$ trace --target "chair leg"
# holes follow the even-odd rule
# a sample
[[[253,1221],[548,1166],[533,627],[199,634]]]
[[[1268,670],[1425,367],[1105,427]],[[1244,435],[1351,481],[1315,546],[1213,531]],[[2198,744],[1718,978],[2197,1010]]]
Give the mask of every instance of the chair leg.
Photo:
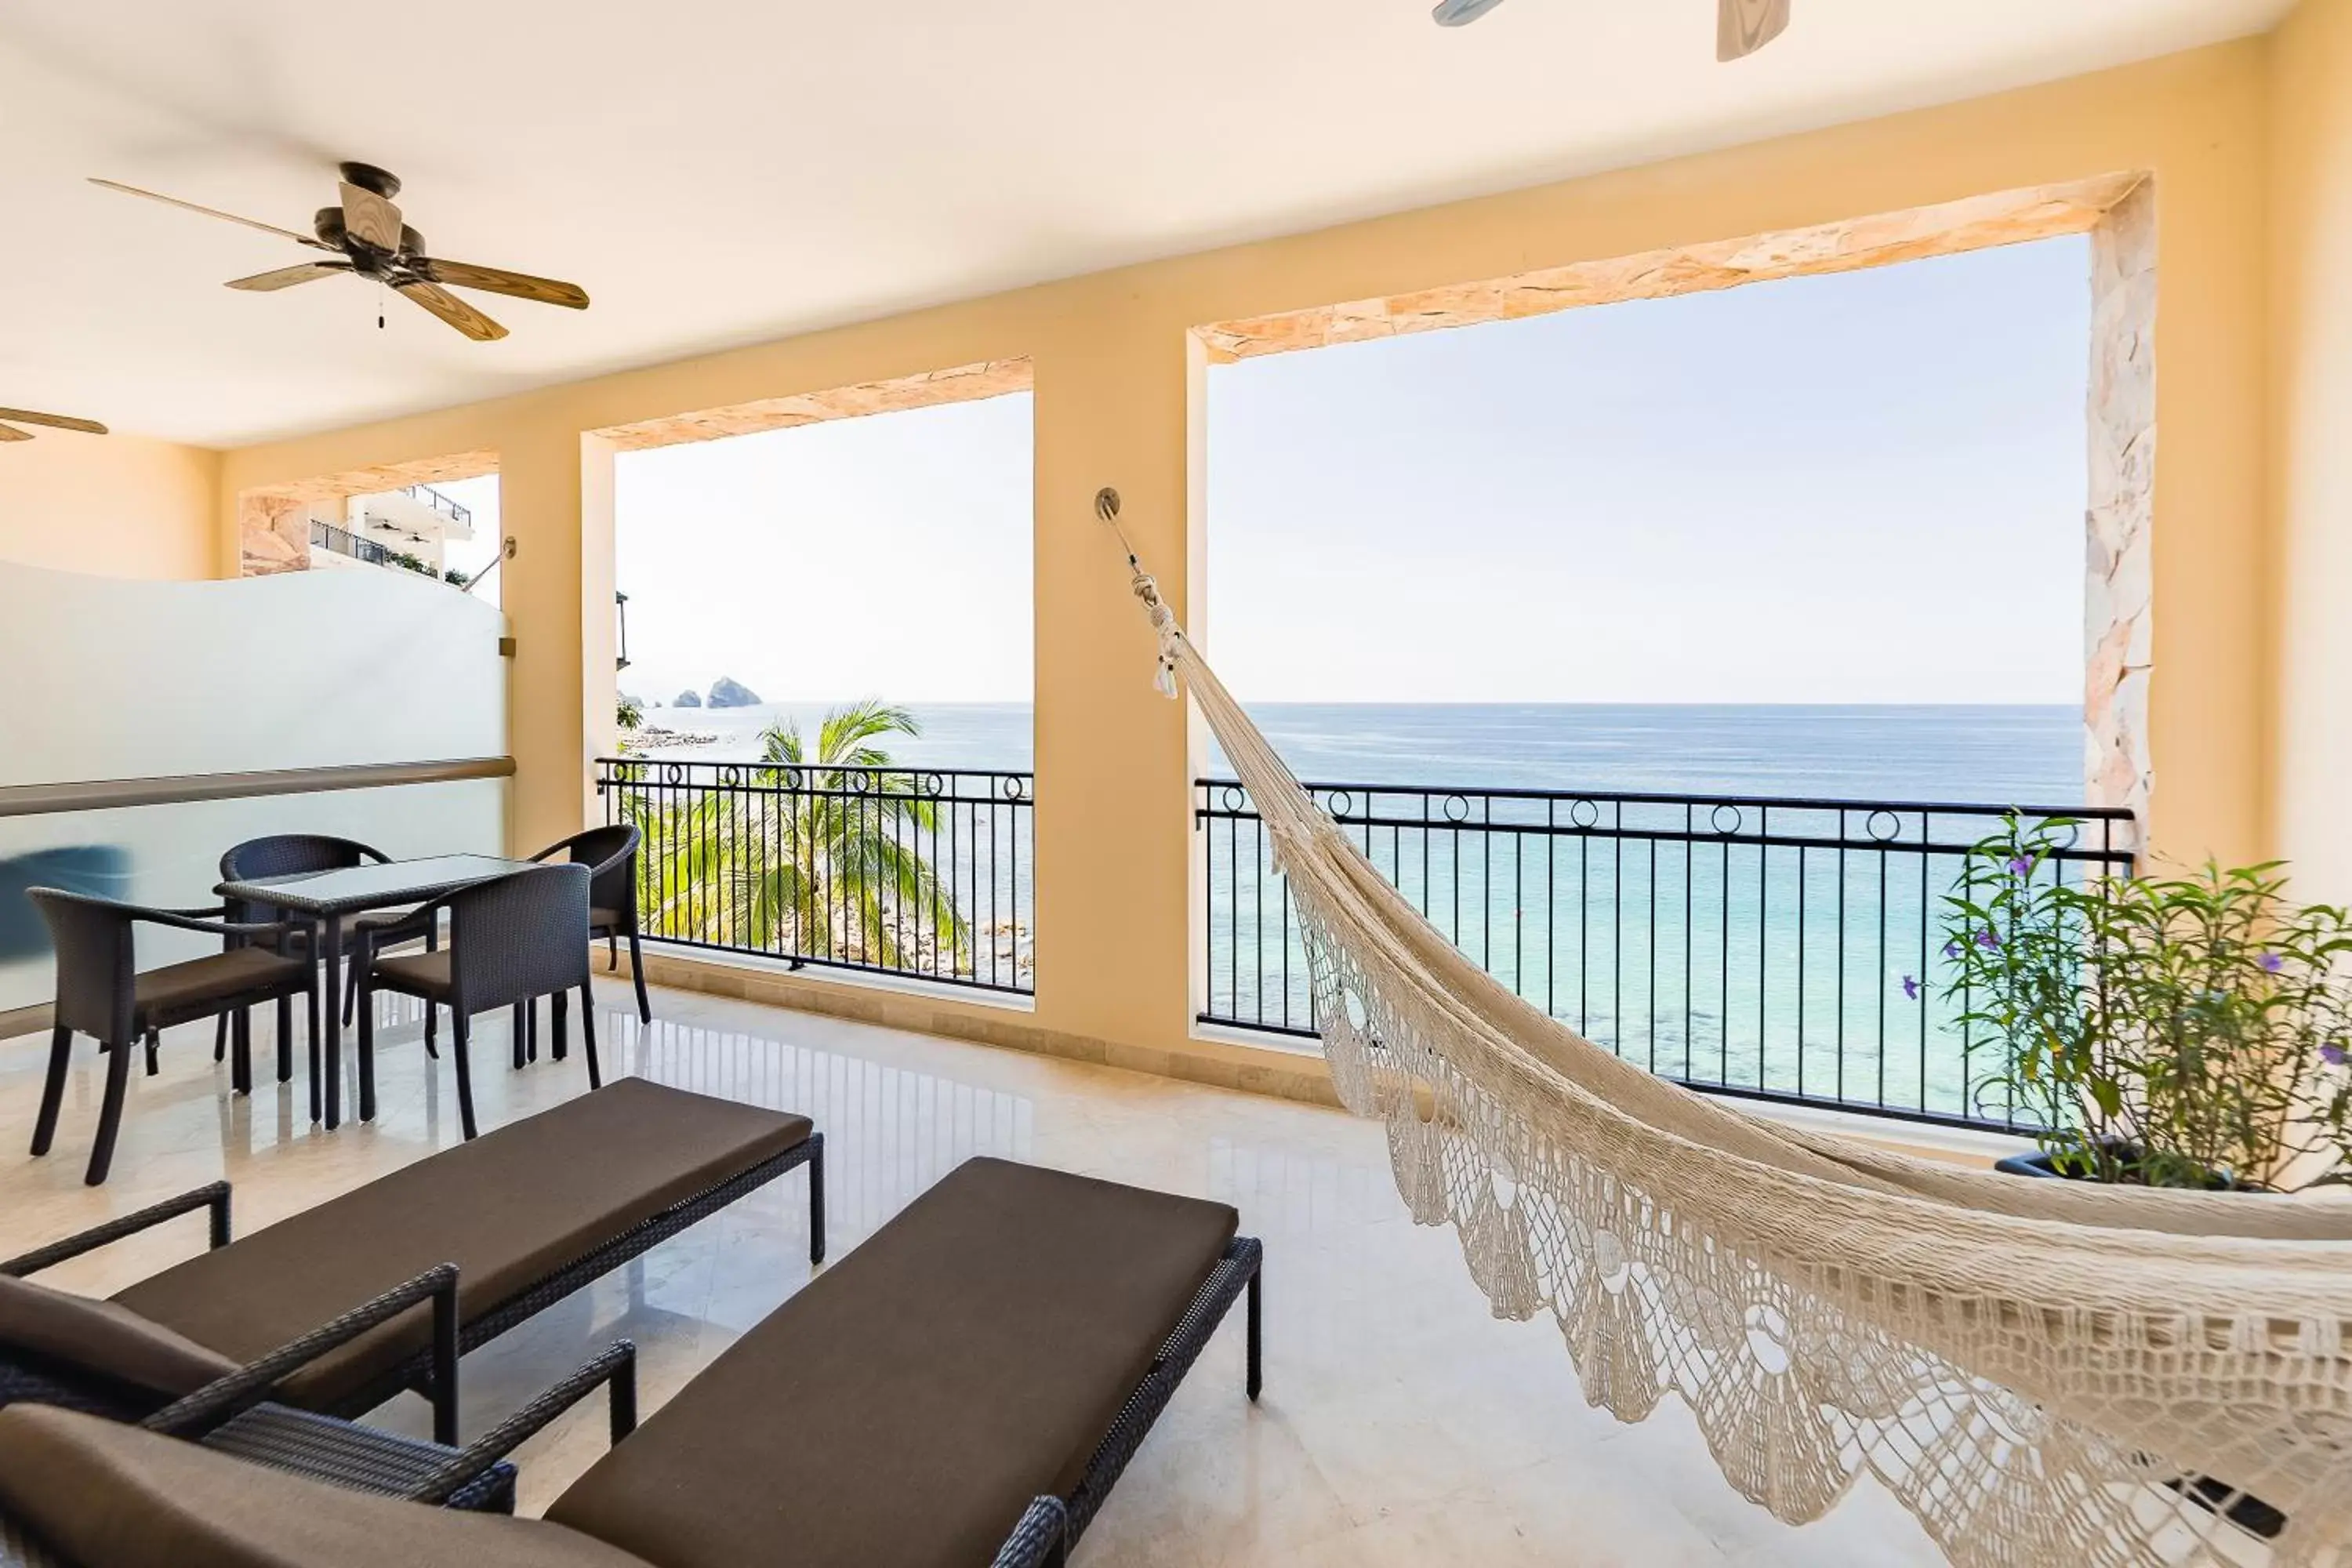
[[[229,1026],[229,1014],[224,1013],[216,1016],[216,1026],[214,1058],[216,1063],[224,1061],[226,1055]]]
[[[593,1000],[590,984],[583,982],[582,988],[582,1037],[592,1090],[601,1088],[602,1081],[595,1034]],[[555,996],[558,1056],[562,1055],[564,996],[560,991]]]
[[[528,1047],[529,1004],[516,1004],[511,1010],[512,1056],[512,1068],[518,1071],[526,1066],[526,1052]]]
[[[241,1095],[250,1095],[252,1086],[250,1011],[240,1010],[233,1023],[231,1033],[231,1080],[233,1092]]]
[[[288,995],[278,998],[277,1010],[277,1082],[289,1082],[293,1075],[292,1044],[293,1035],[292,997]]]
[[[476,1121],[471,1087],[467,1045],[467,1017],[452,1008],[452,1041],[462,1129],[465,1139],[470,1142],[476,1135]]]
[[[352,1024],[358,994],[360,972],[366,963],[363,950],[362,963],[348,965],[342,1007],[342,1022],[348,1028]]]
[[[1263,1267],[1251,1275],[1247,1287],[1246,1319],[1246,1395],[1253,1403],[1259,1399],[1262,1384],[1262,1331],[1261,1285]]]
[[[617,931],[608,930],[606,933],[608,951],[608,973],[617,972]]]
[[[822,1134],[811,1134],[815,1142],[808,1165],[810,1216],[810,1260],[813,1268],[822,1264],[826,1253],[824,1172],[824,1148]]]
[[[375,1110],[373,1059],[375,1000],[372,986],[359,995],[357,1009],[357,1042],[359,1070],[359,1119],[363,1122],[373,1121]]]
[[[145,1074],[150,1077],[157,1076],[160,1071],[159,1051],[160,1040],[159,1031],[150,1028],[145,1037]]]
[[[72,1030],[60,1025],[53,1029],[49,1063],[39,1106],[30,1152],[35,1157],[46,1155],[51,1146],[61,1105],[70,1058]]]
[[[633,980],[642,1024],[650,1024],[652,1017],[638,933],[633,930],[627,934],[632,955]]]
[[[318,971],[314,968],[305,994],[308,1029],[307,1047],[310,1121],[314,1125],[323,1121],[321,1023],[320,989]]]
[[[133,1050],[130,1041],[112,1044],[107,1064],[107,1075],[97,1134],[84,1178],[87,1185],[103,1184],[110,1168],[126,1096],[130,1065]]]
[[[425,1048],[429,1058],[438,1060],[436,1036],[438,1010],[435,1004],[428,1000],[424,1003],[425,1012],[425,1027],[424,1041]]]
[[[553,1059],[559,1061],[566,1059],[568,1055],[568,993],[560,990],[551,994],[550,997],[551,1028],[551,1053]]]

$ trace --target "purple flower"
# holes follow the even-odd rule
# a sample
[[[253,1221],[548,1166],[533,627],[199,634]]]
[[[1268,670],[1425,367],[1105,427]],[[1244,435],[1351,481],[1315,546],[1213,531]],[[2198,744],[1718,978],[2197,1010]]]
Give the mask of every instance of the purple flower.
[[[1905,974],[1902,981],[1903,987],[1906,999],[1916,1001],[1920,994],[1920,986],[1916,977],[1909,974]]]
[[[1977,933],[1975,940],[1979,946],[1989,951],[1997,950],[2000,944],[1997,933],[1990,927]]]
[[[2336,1067],[2345,1066],[2347,1060],[2347,1050],[2342,1044],[2331,1042],[2321,1047],[2320,1056],[2328,1065]]]
[[[2266,973],[2275,974],[2281,972],[2284,966],[2283,958],[2275,952],[2264,952],[2257,960],[2259,966]]]
[[[2030,875],[2033,868],[2033,863],[2030,858],[2021,856],[2011,858],[2008,863],[2008,868],[2011,875],[2020,879],[2023,879]]]
[[[1962,952],[1959,943],[1956,941],[1947,942],[1942,951],[1944,956],[1949,959],[1957,959]]]

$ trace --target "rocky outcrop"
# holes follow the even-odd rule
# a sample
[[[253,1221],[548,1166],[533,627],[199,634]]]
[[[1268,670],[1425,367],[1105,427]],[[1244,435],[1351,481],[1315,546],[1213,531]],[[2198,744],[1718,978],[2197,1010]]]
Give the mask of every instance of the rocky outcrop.
[[[676,708],[684,709],[690,708],[698,709],[703,706],[702,700],[697,692],[690,689],[679,693],[671,705]]]
[[[758,694],[730,678],[722,677],[713,683],[708,694],[707,706],[712,709],[737,708],[760,705],[762,700]]]

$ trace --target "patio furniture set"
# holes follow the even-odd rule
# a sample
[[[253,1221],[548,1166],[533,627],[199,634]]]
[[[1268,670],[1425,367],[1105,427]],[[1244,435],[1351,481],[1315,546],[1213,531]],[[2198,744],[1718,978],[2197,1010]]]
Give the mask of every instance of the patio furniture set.
[[[520,860],[474,854],[398,860],[358,841],[315,835],[278,835],[236,845],[220,859],[219,906],[173,910],[47,887],[28,890],[57,951],[57,984],[50,1057],[31,1152],[44,1156],[53,1142],[77,1033],[94,1037],[110,1060],[86,1181],[102,1184],[112,1163],[135,1047],[143,1041],[147,1073],[157,1072],[160,1031],[181,1023],[216,1017],[215,1059],[228,1056],[235,1091],[251,1093],[251,1009],[276,1004],[278,1081],[292,1079],[293,1004],[306,1006],[310,1117],[331,1130],[342,1120],[342,1029],[355,1014],[358,1026],[358,1111],[363,1121],[376,1114],[373,993],[407,994],[426,1004],[425,1049],[436,1055],[439,1010],[448,1009],[461,1119],[467,1138],[477,1132],[468,1054],[470,1018],[503,1007],[513,1011],[516,1067],[536,1053],[536,1000],[550,997],[554,1057],[566,1056],[566,995],[581,991],[583,1040],[592,1087],[602,1081],[588,994],[590,939],[604,937],[615,967],[619,939],[628,940],[641,1019],[650,1022],[635,904],[639,830],[621,824],[587,830]],[[135,932],[142,925],[218,936],[221,953],[143,971],[135,964]],[[422,952],[393,952],[422,942]]]
[[[0,1568],[260,1568],[463,1562],[525,1568],[793,1568],[820,1564],[1038,1568],[1063,1563],[1228,1310],[1246,1295],[1246,1392],[1260,1392],[1260,1247],[1229,1206],[993,1159],[969,1160],[776,1310],[638,1425],[634,1346],[623,1339],[467,1444],[459,1443],[460,1357],[793,1168],[808,1169],[811,1266],[824,1262],[824,1139],[808,1118],[625,1078],[477,1138],[468,1108],[465,1141],[239,1239],[232,1237],[230,1185],[214,1184],[0,1263]],[[366,857],[335,868],[225,877],[205,994],[224,1012],[336,995],[342,943],[357,965],[361,1114],[372,1111],[367,998],[387,982],[451,1009],[462,1096],[467,1014],[582,986],[591,926],[633,939],[628,904],[588,902],[608,864],[569,840],[577,860],[556,866],[401,863]],[[140,919],[199,919],[56,894],[61,1027],[94,1032],[109,1048],[110,1102],[147,1032],[204,1015],[132,972],[106,934]],[[210,1248],[102,1300],[46,1288],[32,1274],[199,1211],[208,1215]],[[602,1389],[613,1446],[538,1519],[514,1519],[517,1446]],[[430,1442],[358,1420],[405,1390],[431,1402]],[[249,1087],[247,1027],[234,1017],[223,1033]],[[394,939],[428,944],[407,959],[377,952]],[[54,1126],[54,1069],[37,1153]]]

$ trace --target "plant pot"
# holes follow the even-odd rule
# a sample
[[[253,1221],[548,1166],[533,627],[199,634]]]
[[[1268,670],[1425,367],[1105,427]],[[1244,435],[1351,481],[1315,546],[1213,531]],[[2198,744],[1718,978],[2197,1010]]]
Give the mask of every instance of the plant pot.
[[[2275,1540],[2287,1523],[2286,1514],[2262,1500],[2210,1477],[2187,1476],[2166,1484],[2210,1511],[2218,1511],[2239,1528],[2263,1540]],[[2084,1181],[2092,1179],[2087,1173],[2060,1171],[2052,1153],[2038,1150],[2031,1153],[2011,1155],[1996,1162],[1994,1168],[2001,1173],[2035,1178]],[[2115,1142],[2105,1147],[2127,1167],[2137,1163],[2137,1150],[2129,1144]],[[2210,1190],[2242,1190],[2229,1175],[2212,1173],[2208,1183]]]

